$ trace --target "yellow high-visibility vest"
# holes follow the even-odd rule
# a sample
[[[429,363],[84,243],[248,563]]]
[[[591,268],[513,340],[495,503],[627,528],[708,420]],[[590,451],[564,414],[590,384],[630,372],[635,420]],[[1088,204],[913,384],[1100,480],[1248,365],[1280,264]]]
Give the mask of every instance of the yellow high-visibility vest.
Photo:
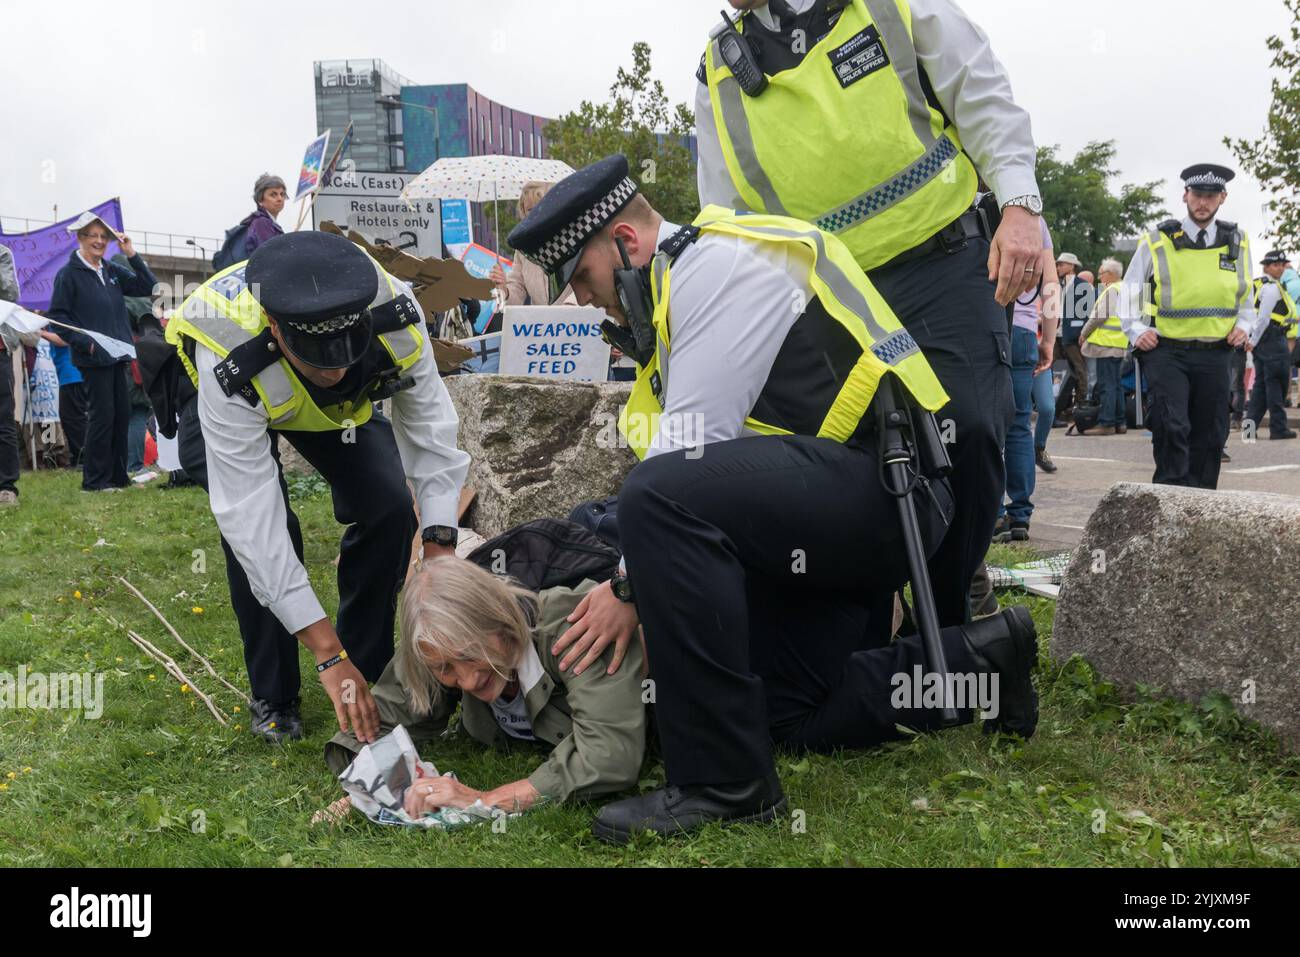
[[[1287,338],[1295,339],[1297,335],[1297,328],[1300,323],[1300,312],[1295,301],[1283,285],[1268,278],[1255,279],[1254,288],[1254,302],[1257,309],[1260,305],[1263,289],[1266,284],[1277,284],[1281,295],[1269,319],[1284,328]]]
[[[1128,338],[1123,331],[1120,317],[1116,314],[1117,310],[1113,309],[1104,323],[1093,331],[1088,338],[1087,342],[1096,346],[1110,348],[1126,349],[1129,345]],[[1111,291],[1121,288],[1122,283],[1117,282],[1106,285],[1093,308],[1091,318],[1095,318],[1102,307]]]
[[[199,376],[192,357],[193,343],[201,343],[223,360],[237,348],[261,335],[269,326],[266,313],[254,297],[244,278],[245,261],[216,274],[187,298],[165,329],[166,340],[173,344],[192,382],[198,388]],[[359,427],[369,421],[373,412],[370,399],[364,393],[354,401],[319,407],[287,359],[282,356],[257,374],[250,382],[270,419],[269,425],[278,430],[320,432]],[[410,326],[376,336],[402,374],[408,371],[417,363],[423,350],[423,338],[418,327]],[[375,267],[381,276],[380,293],[372,308],[389,303],[401,293],[394,280],[376,262]]]
[[[852,0],[826,37],[812,47],[798,65],[768,78],[768,86],[758,97],[747,96],[721,57],[719,39],[713,39],[705,55],[705,73],[722,154],[732,182],[746,210],[803,219],[841,239],[864,270],[871,270],[932,237],[972,207],[979,178],[952,124],[927,99],[913,39],[911,12],[907,0]]]
[[[740,213],[709,205],[694,222],[702,235],[729,235],[757,243],[802,245],[812,254],[806,282],[816,298],[818,308],[807,308],[798,322],[831,323],[835,328],[817,340],[828,344],[814,375],[792,375],[777,363],[743,426],[751,433],[765,435],[810,435],[846,442],[855,434],[884,374],[897,375],[918,404],[935,412],[950,401],[920,349],[857,264],[844,243],[806,223],[785,217]],[[651,277],[656,352],[640,369],[627,405],[621,410],[619,428],[635,454],[642,459],[660,427],[660,418],[672,386],[670,297],[673,255],[661,250],[653,260]]]
[[[1142,237],[1139,244],[1148,248],[1153,263],[1152,294],[1143,305],[1144,313],[1153,319],[1162,338],[1212,340],[1225,339],[1235,326],[1241,305],[1251,290],[1249,239],[1234,226],[1228,243],[1205,249],[1188,248],[1182,226],[1172,221]]]

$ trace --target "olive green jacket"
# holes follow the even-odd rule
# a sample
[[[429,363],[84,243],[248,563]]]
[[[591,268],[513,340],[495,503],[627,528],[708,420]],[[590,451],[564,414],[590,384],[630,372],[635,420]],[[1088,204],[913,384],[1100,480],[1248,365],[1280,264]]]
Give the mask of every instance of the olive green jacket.
[[[558,587],[541,591],[537,623],[532,636],[540,671],[531,657],[521,665],[518,675],[538,746],[549,749],[549,756],[528,778],[544,801],[555,802],[621,791],[637,784],[645,747],[647,715],[643,699],[643,653],[639,641],[632,641],[620,669],[613,676],[606,674],[614,646],[580,675],[562,671],[550,648],[569,626],[567,618],[596,583],[584,580],[576,589]],[[501,728],[487,703],[447,688],[429,716],[414,715],[391,662],[373,689],[384,735],[402,723],[418,746],[442,737],[458,702],[462,705],[458,728],[485,745],[527,747],[530,743],[509,737]],[[325,747],[325,760],[336,776],[345,769],[362,746],[351,733],[339,733]],[[485,789],[508,782],[465,782]],[[426,758],[431,749],[421,749]]]

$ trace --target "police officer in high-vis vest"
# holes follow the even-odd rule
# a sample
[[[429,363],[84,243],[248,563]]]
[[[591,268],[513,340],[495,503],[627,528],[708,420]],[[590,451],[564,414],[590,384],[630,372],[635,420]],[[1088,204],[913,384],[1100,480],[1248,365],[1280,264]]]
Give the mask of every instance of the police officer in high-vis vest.
[[[804,221],[707,207],[689,227],[666,222],[639,193],[624,157],[614,155],[560,181],[509,238],[510,244],[574,290],[581,304],[594,304],[614,317],[605,334],[638,364],[638,377],[618,423],[625,441],[643,461],[632,470],[619,496],[618,530],[625,568],[574,612],[580,626],[623,636],[643,626],[668,786],[602,808],[594,832],[604,840],[623,841],[641,829],[671,834],[709,821],[769,820],[785,805],[771,755],[771,743],[822,750],[868,746],[898,736],[898,726],[935,727],[937,712],[891,701],[892,678],[923,665],[922,645],[913,635],[890,644],[893,593],[907,577],[907,563],[894,501],[882,486],[869,408],[882,382],[900,382],[919,409],[940,410],[948,399],[924,356],[842,243]],[[1021,607],[974,624],[944,629],[940,637],[952,672],[1002,676],[998,729],[1032,735],[1038,713],[1029,671],[1035,656],[1033,623]],[[923,535],[930,550],[941,539],[953,506],[948,484],[919,477]]]
[[[1166,221],[1141,238],[1125,277],[1121,308],[1123,329],[1136,352],[1149,387],[1150,417],[1156,483],[1215,489],[1218,483],[1222,453],[1229,429],[1230,350],[1248,341],[1256,327],[1249,239],[1235,224],[1217,218],[1235,172],[1216,164],[1199,164],[1184,170],[1186,218]]]
[[[967,615],[967,587],[991,539],[1005,482],[1003,447],[1014,413],[1007,306],[1042,280],[1041,199],[1035,176],[1036,154],[1028,114],[1015,103],[1009,82],[984,33],[948,0],[729,0],[744,16],[715,27],[699,68],[697,103],[700,203],[806,219],[841,240],[921,348],[951,400],[937,417],[948,427],[957,513],[952,529],[930,564],[943,623],[959,624]],[[972,210],[981,174],[993,191],[979,211]]]
[[[182,467],[206,488],[222,538],[232,603],[239,624],[252,691],[252,731],[270,740],[300,737],[298,643],[310,649],[343,731],[350,725],[363,741],[373,740],[379,717],[365,682],[377,680],[392,656],[395,598],[404,579],[417,526],[408,479],[419,505],[426,555],[455,553],[458,497],[468,469],[468,456],[456,448],[457,416],[436,368],[422,313],[408,285],[389,275],[361,249],[338,235],[303,231],[269,239],[246,261],[216,274],[188,298],[165,330],[198,393],[180,412],[179,442]],[[314,592],[303,564],[303,540],[279,465],[277,437],[294,447],[330,485],[335,518],[345,526],[338,566],[339,603],[336,629]],[[373,404],[391,398],[391,423]]]
[[[1294,339],[1300,315],[1297,310],[1297,304],[1279,280],[1288,265],[1285,253],[1271,250],[1262,261],[1265,276],[1255,282],[1255,305],[1261,320],[1258,340],[1247,347],[1253,355],[1255,367],[1255,379],[1246,415],[1257,435],[1266,409],[1269,416],[1269,438],[1274,439],[1295,439],[1298,432],[1289,428],[1284,403],[1290,384],[1290,341]]]

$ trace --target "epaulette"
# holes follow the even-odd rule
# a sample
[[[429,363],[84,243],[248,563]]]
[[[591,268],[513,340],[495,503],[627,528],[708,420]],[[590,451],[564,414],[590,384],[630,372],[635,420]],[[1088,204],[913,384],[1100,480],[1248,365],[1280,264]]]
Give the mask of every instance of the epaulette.
[[[280,350],[269,327],[260,334],[232,350],[228,355],[213,368],[213,372],[224,394],[229,397],[239,394],[255,408],[260,401],[251,383],[256,376],[281,358]]]

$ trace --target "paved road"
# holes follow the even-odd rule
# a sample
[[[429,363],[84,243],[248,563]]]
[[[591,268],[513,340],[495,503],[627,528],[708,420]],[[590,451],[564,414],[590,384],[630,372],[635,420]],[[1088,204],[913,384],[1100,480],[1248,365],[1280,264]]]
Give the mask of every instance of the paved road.
[[[1034,500],[1035,508],[1030,529],[1031,543],[1045,550],[1077,546],[1089,517],[1107,490],[1117,481],[1150,483],[1154,471],[1149,432],[1132,428],[1126,435],[1113,437],[1065,436],[1065,429],[1055,429],[1048,443],[1048,451],[1060,469],[1054,476],[1038,471]],[[1219,489],[1279,493],[1300,497],[1300,440],[1274,441],[1264,438],[1249,444],[1242,441],[1240,433],[1231,433],[1228,448],[1232,461],[1223,465]],[[1293,419],[1300,415],[1292,410]]]

